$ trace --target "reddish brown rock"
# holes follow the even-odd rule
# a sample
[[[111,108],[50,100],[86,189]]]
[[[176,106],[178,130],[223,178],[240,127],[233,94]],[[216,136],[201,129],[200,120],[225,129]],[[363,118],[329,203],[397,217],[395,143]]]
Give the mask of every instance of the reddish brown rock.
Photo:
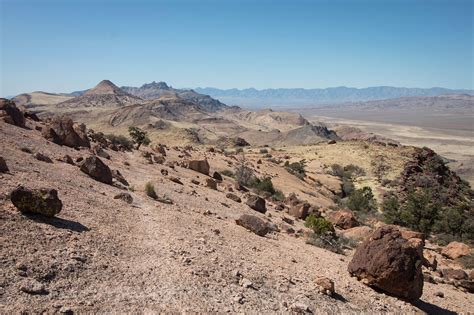
[[[454,241],[454,242],[449,243],[446,247],[443,248],[441,254],[451,259],[456,259],[470,254],[471,250],[469,246],[463,243]]]
[[[322,293],[330,296],[335,293],[334,282],[330,279],[326,277],[319,277],[315,279],[315,282],[318,287],[319,291]]]
[[[2,157],[0,157],[0,173],[5,173],[9,171],[8,167],[4,158]]]
[[[269,232],[267,223],[263,220],[255,216],[251,215],[244,214],[239,217],[236,221],[237,224],[247,229],[260,236],[264,236]]]
[[[216,190],[217,190],[217,183],[214,179],[210,178],[206,178],[206,187]]]
[[[460,269],[445,269],[441,270],[442,277],[446,279],[447,280],[467,280],[468,278],[468,276],[466,272]]]
[[[402,237],[399,229],[394,226],[387,225],[378,229],[366,240],[358,247],[348,267],[348,271],[364,283],[381,290],[391,295],[408,300],[415,300],[421,297],[423,289],[423,276],[421,268],[422,259],[418,248],[414,248],[407,240]]]
[[[372,233],[372,229],[370,227],[366,226],[360,226],[341,231],[340,234],[341,235],[347,238],[357,242],[363,241],[366,238]]]
[[[266,211],[266,203],[264,199],[256,195],[250,195],[247,199],[246,204],[252,209],[261,213],[265,213]]]
[[[3,117],[3,120],[7,123],[15,125],[21,127],[25,127],[25,120],[24,116],[21,111],[17,108],[14,102],[7,99],[1,98],[0,99],[0,117]]]
[[[188,168],[205,175],[209,175],[209,171],[210,167],[208,161],[206,160],[192,160],[188,162]]]
[[[320,215],[319,211],[313,207],[308,203],[302,203],[293,206],[290,208],[288,213],[296,218],[300,219],[305,220],[306,218],[309,214],[314,214],[314,215],[319,217]]]
[[[86,134],[85,125],[82,124],[75,127],[72,119],[62,116],[64,117],[55,117],[47,126],[43,131],[43,136],[47,139],[57,144],[76,148],[81,147],[90,147],[90,143]]]
[[[348,210],[340,210],[334,212],[330,214],[326,218],[332,223],[336,226],[342,229],[346,230],[360,225],[356,218],[355,217],[352,211]]]
[[[241,198],[236,195],[232,193],[228,193],[227,192],[226,197],[238,203],[241,203]]]
[[[112,173],[109,167],[101,161],[98,157],[94,156],[90,156],[85,159],[82,163],[80,167],[81,171],[87,174],[94,179],[100,182],[108,184],[112,184],[112,177],[113,179]]]

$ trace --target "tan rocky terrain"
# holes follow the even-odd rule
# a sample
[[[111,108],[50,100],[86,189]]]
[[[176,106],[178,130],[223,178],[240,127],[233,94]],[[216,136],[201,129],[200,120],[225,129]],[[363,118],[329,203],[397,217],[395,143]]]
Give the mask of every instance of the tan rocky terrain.
[[[423,269],[426,279],[421,298],[411,303],[373,289],[349,274],[348,267],[355,252],[355,246],[345,246],[339,254],[307,243],[312,231],[299,218],[304,205],[290,197],[292,193],[313,206],[308,210],[328,218],[337,214],[335,197],[341,194],[341,179],[331,174],[329,166],[335,163],[346,165],[357,163],[366,173],[356,179],[355,186],[369,184],[380,197],[387,188],[377,180],[380,160],[391,168],[384,169],[386,179],[397,179],[413,159],[415,148],[391,146],[364,141],[332,141],[306,146],[245,147],[241,155],[233,145],[222,149],[202,145],[174,146],[176,137],[166,146],[160,146],[153,140],[150,147],[127,151],[116,147],[79,125],[72,126],[66,121],[36,121],[23,118],[3,101],[4,120],[0,121],[0,154],[6,165],[0,164],[1,269],[0,307],[1,313],[67,313],[184,312],[317,313],[389,312],[466,313],[474,308],[474,300],[466,288],[472,281],[472,272],[460,263],[459,257],[469,255],[471,249],[457,246],[442,248],[427,240],[423,259],[437,258],[438,271]],[[19,184],[29,189],[49,188],[56,190],[63,209],[54,217],[20,212],[12,194]],[[240,166],[243,156],[248,167],[260,178],[269,177],[286,198],[280,201],[267,197],[264,212],[258,202],[252,202],[256,192],[244,192],[230,175]],[[284,166],[283,161],[294,162],[307,159],[306,173],[303,178],[291,174]],[[362,231],[362,239],[381,223],[368,223],[352,228],[338,228],[336,232],[347,235]],[[471,281],[449,278],[446,268],[465,269]],[[404,236],[408,241],[397,240],[397,245],[420,240],[420,236],[411,231],[411,236]],[[253,216],[261,229],[245,223],[243,214]],[[146,193],[148,181],[155,187],[156,197]],[[22,203],[40,209],[44,203]],[[353,263],[354,274],[362,267]],[[406,247],[416,257],[417,252]]]

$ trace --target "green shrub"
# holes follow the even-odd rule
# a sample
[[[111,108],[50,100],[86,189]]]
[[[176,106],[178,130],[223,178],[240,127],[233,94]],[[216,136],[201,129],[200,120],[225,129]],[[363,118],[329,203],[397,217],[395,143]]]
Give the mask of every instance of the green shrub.
[[[125,136],[122,135],[108,134],[104,136],[106,137],[105,138],[111,141],[111,143],[115,145],[119,145],[123,147],[127,150],[132,150],[133,148],[133,142]]]
[[[340,178],[344,180],[345,179],[350,180],[354,177],[364,176],[366,174],[364,169],[360,167],[353,164],[350,164],[344,167],[339,164],[333,164],[329,167],[331,167],[331,174]]]
[[[148,196],[154,199],[156,199],[158,198],[158,194],[157,196],[154,186],[151,182],[147,182],[145,186],[145,191],[147,195]]]
[[[265,177],[262,179],[260,179],[254,176],[250,182],[248,186],[252,188],[258,193],[262,193],[267,195],[273,199],[279,201],[283,200],[285,197],[283,193],[275,188],[270,177]]]
[[[306,174],[305,168],[306,166],[306,160],[304,159],[298,162],[288,163],[290,162],[286,161],[284,166],[288,172],[296,176],[301,179],[305,179],[304,178]]]
[[[331,222],[322,217],[317,217],[313,214],[311,214],[306,218],[305,222],[305,226],[312,229],[313,230],[315,234],[320,235],[329,234],[333,234],[335,231],[333,226]]]
[[[458,259],[458,262],[466,269],[474,269],[474,256],[473,254],[469,254],[469,255],[464,256]]]
[[[338,237],[334,235],[317,235],[316,233],[312,233],[307,240],[306,243],[338,254],[344,254],[343,246],[341,244]]]
[[[129,128],[129,133],[132,140],[137,146],[136,149],[138,150],[142,144],[146,146],[149,145],[151,141],[148,137],[146,132],[137,127],[131,126]]]
[[[354,190],[349,196],[345,206],[354,211],[367,212],[373,212],[377,210],[377,205],[374,196],[370,187],[362,187],[364,188]]]

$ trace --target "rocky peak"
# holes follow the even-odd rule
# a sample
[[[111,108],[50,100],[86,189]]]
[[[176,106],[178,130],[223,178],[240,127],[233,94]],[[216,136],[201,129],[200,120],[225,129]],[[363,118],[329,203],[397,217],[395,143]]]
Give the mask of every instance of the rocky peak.
[[[112,82],[109,80],[102,80],[100,83],[93,88],[86,92],[85,95],[102,94],[125,94],[125,92],[123,91],[117,86]]]
[[[167,82],[161,82],[163,81],[158,82],[152,81],[154,82],[144,84],[140,87],[143,89],[157,89],[168,90],[172,89],[165,83]]]

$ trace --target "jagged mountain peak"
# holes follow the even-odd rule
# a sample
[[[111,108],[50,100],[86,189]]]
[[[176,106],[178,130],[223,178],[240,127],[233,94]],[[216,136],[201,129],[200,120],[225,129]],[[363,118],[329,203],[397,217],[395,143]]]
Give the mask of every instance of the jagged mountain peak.
[[[109,80],[103,80],[93,88],[87,91],[84,95],[101,94],[118,94],[120,95],[127,94],[112,82]]]

